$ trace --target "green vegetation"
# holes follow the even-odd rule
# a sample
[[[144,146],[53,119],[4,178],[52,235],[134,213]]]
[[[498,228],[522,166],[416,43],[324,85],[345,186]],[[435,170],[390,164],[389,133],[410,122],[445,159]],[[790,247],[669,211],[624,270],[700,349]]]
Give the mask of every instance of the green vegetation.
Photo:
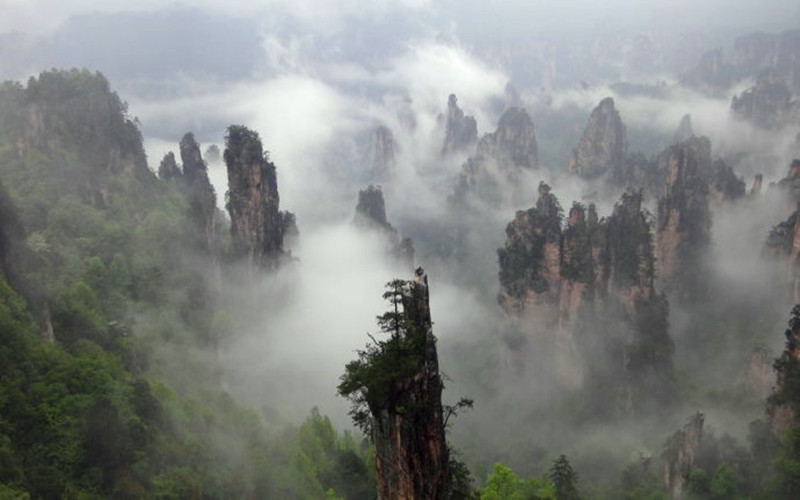
[[[82,70],[45,72],[24,86],[11,83],[0,84],[0,179],[6,191],[0,193],[0,261],[0,435],[0,498],[324,498],[328,491],[350,498],[371,498],[375,488],[367,463],[368,449],[348,434],[340,435],[316,409],[298,429],[266,422],[264,417],[237,404],[220,386],[218,370],[211,360],[219,338],[232,332],[236,319],[225,307],[205,270],[213,265],[196,243],[206,239],[191,214],[192,193],[181,185],[156,178],[147,165],[136,120],[127,115],[126,105],[111,91],[105,77]],[[54,342],[42,337],[52,327]]]

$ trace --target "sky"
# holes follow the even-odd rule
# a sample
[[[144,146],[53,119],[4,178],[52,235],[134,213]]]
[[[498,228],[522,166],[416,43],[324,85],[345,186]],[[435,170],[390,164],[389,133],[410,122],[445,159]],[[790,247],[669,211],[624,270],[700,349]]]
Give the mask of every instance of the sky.
[[[214,13],[244,17],[268,17],[276,12],[289,16],[319,32],[330,32],[342,29],[353,20],[367,21],[399,13],[425,19],[451,20],[470,33],[490,32],[522,34],[528,29],[541,30],[556,28],[561,32],[617,29],[624,27],[635,29],[650,29],[677,23],[693,28],[735,27],[759,25],[768,30],[787,29],[799,23],[798,3],[791,0],[765,0],[758,2],[747,0],[611,0],[600,2],[589,0],[505,0],[488,2],[484,0],[347,0],[332,2],[325,0],[241,0],[234,2],[223,2],[216,0],[196,0],[192,2],[167,2],[160,0],[2,0],[0,6],[4,14],[0,20],[0,32],[16,30],[31,33],[43,33],[56,27],[72,15],[105,12],[153,11],[168,6],[190,6]]]

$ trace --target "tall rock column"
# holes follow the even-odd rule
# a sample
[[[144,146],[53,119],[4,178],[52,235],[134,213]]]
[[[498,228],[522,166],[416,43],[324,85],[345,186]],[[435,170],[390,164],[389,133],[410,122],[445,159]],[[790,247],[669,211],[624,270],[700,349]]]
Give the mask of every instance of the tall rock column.
[[[226,205],[231,219],[231,230],[235,253],[240,256],[246,256],[251,264],[270,269],[278,266],[283,255],[283,240],[286,218],[279,210],[279,198],[275,165],[269,161],[268,154],[264,151],[258,133],[243,126],[234,125],[229,127],[225,140],[226,146],[223,157],[227,167],[229,188]]]
[[[583,135],[577,147],[573,152],[568,168],[570,172],[586,179],[592,179],[608,175],[618,184],[624,184],[626,176],[624,172],[628,147],[626,129],[611,97],[607,97],[601,101],[591,114],[588,121]]]
[[[414,249],[412,240],[408,238],[400,238],[397,231],[387,220],[384,197],[380,186],[369,185],[367,189],[359,191],[354,220],[356,226],[379,231],[385,235],[391,254],[406,266],[409,270],[413,269],[414,259]]]
[[[398,149],[397,143],[391,130],[385,126],[379,126],[373,130],[371,137],[369,152],[369,157],[372,168],[372,179],[380,182],[388,180],[393,176],[396,162],[396,153]]]
[[[796,302],[800,302],[800,202],[798,202],[796,211],[786,220],[772,228],[762,251],[762,255],[767,258],[778,261],[784,266],[779,275],[791,299]]]
[[[376,341],[358,354],[360,358],[348,364],[337,391],[354,403],[350,413],[356,424],[370,432],[375,449],[375,460],[378,500],[437,500],[445,497],[449,474],[449,453],[445,436],[444,411],[441,400],[443,384],[439,371],[435,336],[433,335],[427,278],[422,268],[418,268],[412,281],[397,280],[390,282],[384,295],[390,303],[390,310],[377,319],[384,334],[390,335],[388,340]]]
[[[704,414],[698,411],[683,429],[677,431],[667,442],[667,447],[663,455],[664,461],[664,485],[673,499],[681,499],[689,478],[690,473],[701,446],[703,434]]]
[[[772,393],[767,400],[766,410],[767,418],[770,428],[775,436],[779,436],[789,428],[798,425],[797,417],[800,413],[800,391],[798,385],[800,378],[800,303],[792,309],[788,327],[785,332],[786,342],[784,351],[779,358],[775,360],[773,367],[776,373],[777,380]]]
[[[523,173],[538,168],[538,146],[534,131],[534,125],[528,113],[524,109],[510,108],[501,115],[496,131],[485,135],[480,139],[475,154],[469,158],[463,166],[457,182],[454,196],[456,200],[463,200],[470,192],[485,201],[495,205],[511,202],[516,204],[515,198],[519,197],[519,184],[523,178]]]
[[[674,295],[684,303],[703,296],[706,283],[704,260],[711,244],[711,218],[708,199],[709,193],[708,181],[713,169],[708,139],[702,137],[691,139],[668,149],[659,157],[659,167],[665,171],[665,181],[663,195],[659,198],[657,213],[656,252],[659,277],[663,280],[665,291]]]
[[[376,467],[378,487],[378,498],[382,500],[418,499],[433,500],[441,498],[446,479],[449,456],[445,436],[443,409],[441,399],[443,385],[439,372],[435,338],[432,331],[427,278],[419,267],[413,281],[406,282],[402,294],[403,317],[413,325],[405,334],[418,337],[418,344],[423,358],[417,371],[395,382],[397,398],[391,405],[374,411],[373,437],[376,453]]]
[[[465,116],[464,111],[457,105],[457,98],[455,94],[450,94],[448,101],[448,108],[445,127],[445,137],[442,149],[442,157],[451,153],[463,151],[475,144],[477,140],[477,126],[475,118],[471,116]]]
[[[204,245],[211,255],[216,254],[217,229],[216,224],[216,195],[214,189],[209,180],[206,163],[202,158],[199,145],[192,133],[187,133],[180,142],[180,153],[183,166],[183,179],[187,190],[190,208],[189,216],[193,223],[198,234],[205,236]]]

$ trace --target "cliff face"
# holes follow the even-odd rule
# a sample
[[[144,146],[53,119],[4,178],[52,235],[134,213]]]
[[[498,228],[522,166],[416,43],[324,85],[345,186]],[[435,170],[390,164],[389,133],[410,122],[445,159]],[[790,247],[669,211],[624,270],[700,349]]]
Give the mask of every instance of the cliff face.
[[[403,376],[392,380],[388,397],[380,403],[369,404],[372,417],[372,435],[376,455],[375,459],[378,488],[378,498],[382,500],[438,499],[442,498],[448,471],[449,456],[445,435],[443,408],[441,401],[443,385],[439,372],[435,338],[432,328],[427,279],[420,267],[412,281],[405,282],[399,287],[402,322],[408,326],[403,334],[415,347],[414,356],[419,358],[415,369]]]
[[[682,429],[677,431],[667,442],[667,448],[663,454],[664,462],[664,473],[663,478],[665,487],[674,500],[682,498],[687,484],[690,472],[694,464],[702,443],[703,433],[704,416],[703,412],[698,412]]]
[[[217,248],[217,238],[216,195],[214,189],[209,180],[206,163],[202,159],[199,145],[192,133],[187,133],[180,142],[180,153],[183,166],[183,177],[189,201],[189,216],[196,229],[196,233],[204,236],[204,246],[209,253],[216,254]]]
[[[711,219],[708,200],[709,192],[708,180],[712,169],[710,142],[705,138],[694,138],[681,144],[671,147],[659,157],[659,167],[665,174],[664,191],[658,202],[656,239],[658,274],[663,281],[665,290],[683,300],[689,300],[702,296],[705,279],[703,273],[705,256],[711,242]]]
[[[796,123],[800,117],[800,101],[792,98],[792,92],[788,83],[776,72],[769,70],[759,75],[755,85],[738,96],[734,96],[731,103],[731,110],[734,117],[741,120],[749,122],[759,127],[767,129],[779,129],[789,124]]]
[[[369,153],[370,162],[372,170],[372,178],[377,182],[381,182],[389,179],[392,177],[396,161],[397,144],[391,130],[384,126],[379,126],[372,132]]]
[[[800,380],[800,305],[796,305],[791,312],[791,317],[785,334],[786,340],[785,349],[779,358],[775,360],[773,366],[776,374],[777,380],[772,393],[767,400],[766,411],[768,423],[774,435],[779,436],[790,427],[797,424],[797,416],[800,412],[800,394],[796,380]]]
[[[800,254],[800,203],[798,203],[797,210],[786,220],[773,227],[769,234],[761,254],[766,258],[776,261],[782,266],[783,270],[779,275],[783,281],[783,285],[794,302],[800,302],[800,263],[797,258]]]
[[[800,91],[800,30],[790,30],[777,34],[753,33],[737,38],[734,43],[734,50],[731,57],[731,64],[745,74],[757,74],[764,70],[773,70],[797,92]]]
[[[794,208],[795,203],[800,202],[800,159],[794,159],[790,164],[788,172],[786,176],[778,182],[778,186],[786,195],[790,201],[789,210]]]
[[[218,230],[217,226],[218,218],[215,191],[209,180],[206,164],[202,157],[198,143],[191,132],[184,135],[179,144],[179,149],[182,162],[182,167],[176,163],[175,156],[172,152],[168,152],[161,161],[158,171],[158,175],[161,179],[176,183],[189,202],[189,211],[188,215],[193,227],[193,234],[196,240],[195,246],[214,256],[218,253]]]
[[[626,129],[615,106],[612,98],[607,97],[592,111],[581,139],[577,147],[573,152],[568,168],[570,172],[586,179],[593,179],[609,174],[614,180],[622,177],[627,155],[627,142]]]
[[[442,149],[442,156],[457,152],[465,151],[473,147],[477,140],[477,125],[474,117],[465,115],[462,109],[458,106],[456,94],[450,94],[448,101],[448,107],[445,125],[445,137]]]
[[[167,181],[181,177],[182,173],[175,159],[174,153],[170,151],[171,152],[166,153],[159,166],[158,173],[159,178]]]
[[[676,131],[673,140],[674,143],[680,143],[685,141],[689,139],[694,135],[693,130],[691,118],[691,114],[685,114],[682,118]]]
[[[414,259],[414,251],[412,239],[406,238],[400,238],[397,231],[387,220],[384,197],[381,188],[370,184],[367,189],[359,191],[354,221],[357,226],[379,231],[385,235],[392,255],[405,265],[409,269],[413,269]]]
[[[771,359],[769,350],[763,347],[756,347],[751,353],[748,360],[744,378],[745,386],[748,392],[752,395],[762,400],[768,396],[772,387],[774,386],[775,379],[771,365]]]
[[[648,398],[645,377],[654,383],[664,396],[668,397],[673,345],[668,333],[666,298],[655,293],[653,244],[648,216],[642,208],[641,192],[626,192],[609,218],[599,221],[594,206],[584,207],[577,203],[571,208],[566,226],[562,230],[559,204],[547,185],[542,184],[536,208],[518,212],[506,230],[506,246],[499,251],[501,293],[498,300],[506,312],[519,323],[522,330],[546,330],[556,361],[555,365],[560,381],[571,386],[580,386],[588,374],[595,380],[614,378],[615,398],[606,398],[612,410],[621,414],[631,414],[637,411]],[[597,359],[599,351],[605,354],[599,358],[612,360],[609,367],[587,361]]]
[[[258,133],[243,126],[231,126],[225,139],[226,147],[223,157],[227,167],[229,188],[226,205],[231,218],[231,230],[236,256],[247,257],[250,264],[273,270],[286,255],[283,249],[283,243],[286,217],[279,212],[279,198],[275,165],[269,161],[268,156],[264,151]]]
[[[12,116],[15,130],[17,155],[21,158],[33,150],[52,158],[59,158],[59,167],[52,176],[55,183],[63,176],[62,195],[67,190],[72,191],[94,207],[104,208],[113,204],[114,197],[122,190],[127,193],[133,190],[141,197],[149,196],[155,177],[148,166],[140,132],[134,120],[127,115],[127,106],[110,88],[109,82],[101,75],[83,69],[59,72],[47,72],[29,80],[27,89],[15,90],[21,94],[15,99],[12,109],[4,110],[3,115]]]
[[[455,195],[457,199],[462,198],[469,193],[473,193],[485,201],[495,204],[499,204],[514,197],[514,193],[508,194],[509,191],[513,191],[521,177],[523,171],[538,168],[538,148],[532,120],[524,109],[509,108],[503,114],[494,133],[484,135],[479,141],[475,155],[469,158],[463,167],[456,186]]]
[[[525,211],[518,211],[513,221],[509,223],[506,229],[506,243],[504,248],[498,250],[500,267],[499,276],[501,287],[499,302],[506,312],[518,314],[524,310],[547,308],[557,301],[559,295],[561,250],[562,241],[561,226],[561,207],[547,184],[541,183],[539,187],[539,198],[535,207]]]
[[[698,65],[681,76],[681,83],[697,88],[719,94],[732,84],[744,78],[754,77],[766,71],[774,73],[795,93],[800,92],[800,30],[791,30],[776,34],[770,34],[759,32],[738,37],[734,43],[734,49],[726,61],[720,48],[706,53],[701,58]]]

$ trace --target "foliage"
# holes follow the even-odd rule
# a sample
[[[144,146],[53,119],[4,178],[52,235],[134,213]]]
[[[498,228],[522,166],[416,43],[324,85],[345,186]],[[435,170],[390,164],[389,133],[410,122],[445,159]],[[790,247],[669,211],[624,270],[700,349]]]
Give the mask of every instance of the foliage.
[[[555,460],[549,472],[549,477],[555,489],[555,497],[559,500],[577,500],[579,497],[577,489],[577,475],[574,471],[569,461],[565,455],[561,455],[558,459]]]
[[[546,243],[560,244],[562,210],[556,197],[550,193],[550,187],[543,183],[539,186],[540,196],[535,207],[523,212],[518,212],[515,220],[508,224],[506,231],[506,246],[498,250],[499,266],[499,281],[505,291],[515,297],[523,297],[528,290],[538,293],[546,292],[549,285],[541,273],[544,265],[544,247]]]
[[[401,413],[410,410],[396,405],[398,400],[397,395],[401,388],[397,387],[397,381],[402,380],[416,373],[424,361],[426,337],[426,332],[417,332],[415,326],[401,311],[403,294],[406,282],[402,280],[394,280],[386,284],[387,291],[382,296],[390,303],[390,310],[377,318],[379,329],[390,337],[384,341],[370,336],[372,342],[368,343],[364,350],[357,351],[358,358],[348,363],[337,387],[338,393],[351,401],[352,405],[350,414],[355,424],[367,434],[371,432],[370,408],[383,408],[389,406]]]
[[[328,420],[315,411],[301,429],[268,428],[262,416],[240,406],[219,388],[218,368],[210,363],[215,342],[235,329],[235,318],[221,305],[209,281],[210,262],[196,251],[197,230],[191,222],[187,194],[174,183],[158,180],[147,166],[138,126],[103,76],[83,70],[45,72],[24,86],[12,83],[0,84],[0,171],[8,196],[0,192],[1,256],[14,269],[14,280],[0,273],[0,498],[323,498],[327,487],[349,498],[371,498],[374,487],[364,447],[333,431]],[[56,342],[42,341],[39,333],[50,322]]]
[[[620,201],[615,205],[612,215],[607,219],[606,239],[608,247],[605,258],[610,264],[607,268],[616,285],[622,288],[633,286],[651,286],[654,276],[654,268],[655,264],[651,231],[651,216],[646,210],[642,208],[643,194],[641,190],[629,190],[622,194]]]
[[[519,478],[512,469],[499,463],[495,463],[492,472],[487,479],[485,487],[480,490],[480,500],[557,500],[555,487],[548,478],[537,479],[533,478],[526,480]]]

